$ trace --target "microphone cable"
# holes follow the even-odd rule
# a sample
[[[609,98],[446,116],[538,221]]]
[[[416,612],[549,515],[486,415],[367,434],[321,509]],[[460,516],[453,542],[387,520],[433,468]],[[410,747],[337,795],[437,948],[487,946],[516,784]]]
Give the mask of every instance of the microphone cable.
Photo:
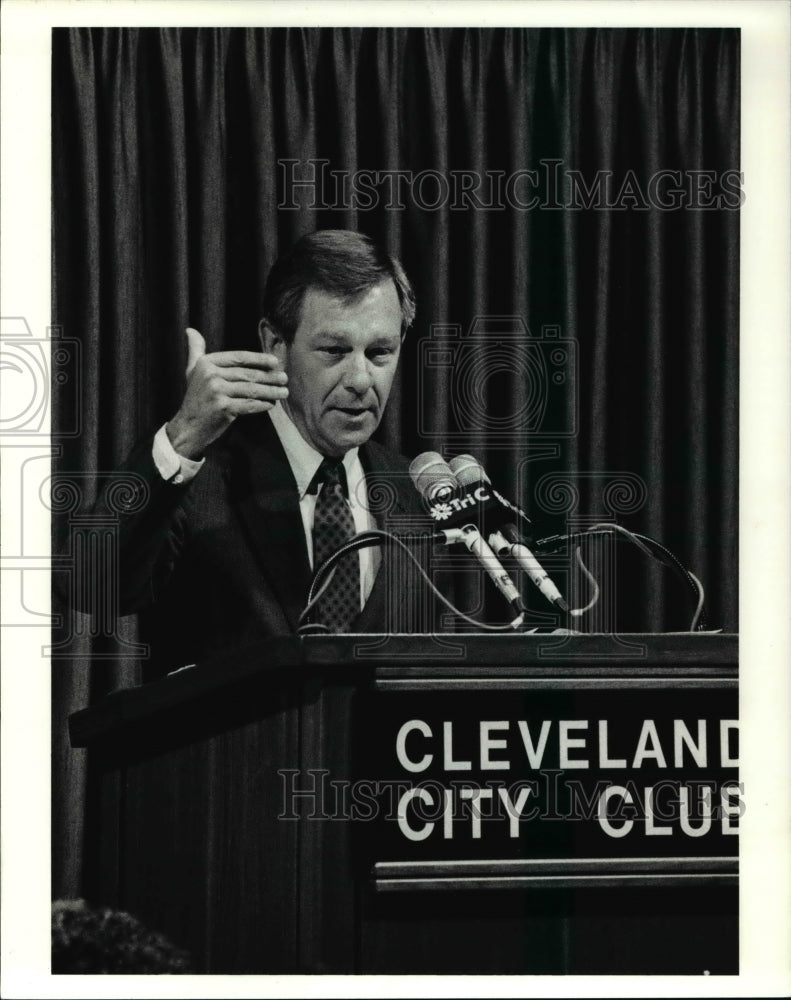
[[[585,564],[582,558],[580,545],[575,548],[575,557],[582,572],[587,578],[593,590],[592,596],[589,602],[584,607],[571,609],[568,613],[570,617],[580,617],[592,609],[598,601],[600,596],[600,588],[598,582]]]
[[[688,632],[707,631],[708,627],[704,612],[705,592],[701,581],[681,563],[675,555],[657,540],[645,535],[631,531],[620,525],[607,522],[595,524],[586,530],[565,535],[556,535],[535,541],[536,551],[549,553],[557,550],[567,543],[578,541],[594,535],[614,535],[624,537],[638,547],[644,554],[678,573],[691,589],[696,599],[696,608]]]
[[[431,591],[450,612],[481,631],[505,632],[518,630],[524,621],[524,615],[521,614],[509,624],[493,625],[475,620],[456,607],[436,586],[408,546],[401,538],[380,529],[372,529],[357,534],[342,545],[317,568],[310,586],[307,602],[298,621],[297,631],[301,633],[305,630],[315,631],[325,627],[320,625],[307,623],[306,619],[329,585],[334,574],[336,563],[345,555],[360,549],[376,545],[400,548],[410,559]],[[408,540],[416,541],[434,537],[428,533],[416,535],[412,538],[405,536]]]

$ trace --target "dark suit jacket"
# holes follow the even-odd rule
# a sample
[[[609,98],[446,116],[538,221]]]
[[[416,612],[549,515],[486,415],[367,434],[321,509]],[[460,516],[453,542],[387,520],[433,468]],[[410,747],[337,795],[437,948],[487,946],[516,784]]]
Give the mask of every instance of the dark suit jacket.
[[[306,601],[311,576],[295,478],[268,414],[239,419],[209,451],[204,467],[191,483],[181,487],[163,481],[152,460],[150,440],[136,454],[126,468],[145,478],[151,494],[142,510],[122,518],[120,537],[120,613],[140,612],[143,639],[151,643],[155,674],[272,636],[293,634]],[[438,630],[437,608],[412,564],[398,552],[385,548],[372,592],[352,629],[357,632],[409,632]],[[380,527],[399,527],[403,530],[431,530],[408,474],[408,461],[371,441],[360,449],[371,507]],[[426,548],[417,557],[426,565]]]

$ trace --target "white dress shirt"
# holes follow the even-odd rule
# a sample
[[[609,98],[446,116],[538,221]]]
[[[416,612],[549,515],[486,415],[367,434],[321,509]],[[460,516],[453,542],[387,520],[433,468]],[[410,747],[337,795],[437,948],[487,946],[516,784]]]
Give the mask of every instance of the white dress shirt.
[[[306,441],[281,405],[277,403],[268,413],[285,452],[297,485],[300,509],[310,565],[313,569],[313,525],[317,495],[307,491],[324,457]],[[344,454],[343,463],[346,473],[349,496],[348,500],[357,533],[376,528],[376,522],[369,510],[366,484],[358,447]],[[155,435],[153,447],[153,459],[162,478],[177,484],[187,484],[200,470],[205,460],[193,461],[175,453],[164,426]],[[364,606],[371,592],[381,560],[379,547],[369,547],[359,550],[361,577],[360,607]]]

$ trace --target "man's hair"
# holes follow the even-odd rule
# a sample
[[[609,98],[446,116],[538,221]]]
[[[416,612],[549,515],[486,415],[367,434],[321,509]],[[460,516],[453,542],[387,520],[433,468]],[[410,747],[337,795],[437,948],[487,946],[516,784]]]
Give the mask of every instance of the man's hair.
[[[130,914],[105,907],[94,908],[81,900],[58,900],[52,903],[52,945],[51,974],[145,974],[158,973],[181,974],[190,972],[190,960],[187,952],[176,947],[163,935],[150,930]]]
[[[288,344],[292,342],[300,322],[303,299],[307,289],[316,289],[352,303],[382,281],[389,279],[393,281],[400,302],[402,317],[402,337],[413,321],[415,313],[415,294],[399,261],[363,233],[344,230],[321,230],[300,238],[293,247],[278,259],[269,273],[264,294],[263,317]]]

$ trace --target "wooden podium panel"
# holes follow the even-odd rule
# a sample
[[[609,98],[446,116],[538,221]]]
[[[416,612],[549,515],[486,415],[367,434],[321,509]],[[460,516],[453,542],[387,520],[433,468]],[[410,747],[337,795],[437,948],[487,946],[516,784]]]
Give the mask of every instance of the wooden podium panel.
[[[390,777],[400,792],[422,782],[439,803],[445,788],[459,794],[483,779],[543,780],[543,771],[570,775],[584,802],[595,803],[598,789],[616,781],[639,797],[647,786],[690,780],[715,787],[737,774],[730,729],[737,707],[737,637],[683,634],[656,636],[346,636],[275,640],[183,671],[143,687],[116,693],[71,718],[72,744],[90,747],[89,898],[130,911],[189,950],[199,971],[218,973],[735,973],[738,968],[737,852],[734,820],[715,818],[706,837],[684,835],[675,819],[655,822],[675,829],[643,838],[640,820],[622,836],[603,836],[594,812],[575,826],[538,816],[512,837],[507,815],[484,817],[476,839],[468,816],[404,819],[404,828],[431,832],[415,842],[362,791],[364,781],[389,792]],[[548,727],[540,770],[525,764],[524,728],[536,751],[542,724]],[[608,753],[601,758],[600,723],[607,714]],[[444,723],[455,725],[450,758],[444,740]],[[400,758],[396,746],[400,727],[418,721],[408,730]],[[620,755],[629,767],[599,770]],[[430,756],[433,760],[419,773],[409,768]],[[474,771],[472,761],[501,767]],[[563,752],[571,769],[556,766]]]

